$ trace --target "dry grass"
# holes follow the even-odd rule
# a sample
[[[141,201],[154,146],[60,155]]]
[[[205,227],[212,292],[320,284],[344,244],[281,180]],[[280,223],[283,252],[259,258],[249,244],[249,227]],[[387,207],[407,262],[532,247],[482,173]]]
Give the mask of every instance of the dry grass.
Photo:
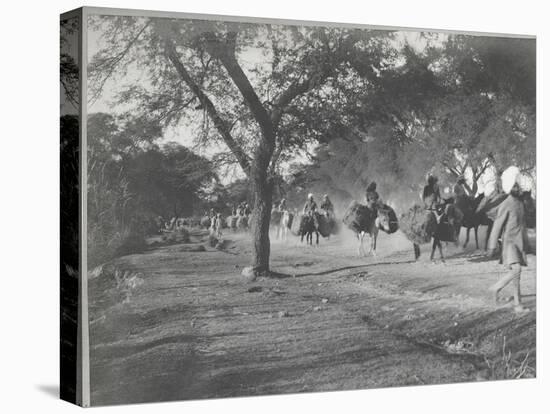
[[[522,359],[514,358],[511,350],[507,348],[506,341],[506,337],[504,337],[500,356],[491,361],[486,355],[485,360],[489,370],[488,375],[490,380],[503,379],[535,378],[535,368],[531,366],[530,354],[528,351]]]

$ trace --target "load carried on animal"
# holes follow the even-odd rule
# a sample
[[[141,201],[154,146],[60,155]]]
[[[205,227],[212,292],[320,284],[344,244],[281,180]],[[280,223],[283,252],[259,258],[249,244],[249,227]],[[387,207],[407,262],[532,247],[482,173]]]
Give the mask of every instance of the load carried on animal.
[[[376,214],[375,210],[370,209],[365,205],[363,205],[353,200],[346,211],[342,220],[345,225],[355,232],[359,232],[363,229],[368,227],[370,223],[376,219]]]
[[[333,219],[332,221],[328,218],[324,214],[314,213],[318,226],[317,225],[318,230],[322,237],[329,237],[331,233],[333,224],[332,226]]]
[[[382,204],[382,205],[379,209],[379,211],[383,212],[383,213],[388,215],[389,223],[389,230],[387,230],[383,228],[380,229],[388,234],[392,234],[396,232],[399,228],[399,224],[397,216],[394,209],[390,207],[390,206],[386,204]]]
[[[431,239],[432,235],[436,232],[438,224],[436,216],[432,211],[428,211],[423,207],[416,204],[400,217],[401,229],[407,238],[414,243],[419,244],[428,243]]]

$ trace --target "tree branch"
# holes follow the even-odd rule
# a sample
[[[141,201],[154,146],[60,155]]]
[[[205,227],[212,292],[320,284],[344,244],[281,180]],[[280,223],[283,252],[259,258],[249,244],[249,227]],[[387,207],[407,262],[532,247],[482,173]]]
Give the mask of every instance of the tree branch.
[[[206,49],[209,54],[219,60],[240,92],[262,131],[262,137],[267,140],[270,146],[274,146],[275,138],[275,129],[269,114],[256,93],[248,78],[242,69],[236,58],[235,51],[237,32],[229,32],[225,39],[221,39],[213,33],[205,33]]]
[[[193,79],[181,61],[176,50],[175,46],[171,40],[166,39],[165,44],[166,55],[168,59],[173,65],[181,78],[188,86],[206,110],[225,143],[235,156],[244,172],[248,175],[250,171],[250,159],[241,147],[235,140],[231,134],[230,129],[230,125],[221,118],[216,109],[213,103],[207,95],[202,90]]]
[[[99,98],[107,80],[111,77],[115,70],[117,66],[128,53],[131,48],[150,25],[151,21],[149,20],[127,44],[123,49],[123,50],[111,58],[107,60],[107,66],[106,73],[104,77],[99,79],[98,84],[92,93],[88,100],[88,104],[91,105],[96,102]]]
[[[321,31],[320,35],[324,42],[327,49],[326,52],[331,58],[328,62],[317,67],[319,70],[310,72],[308,76],[304,79],[295,81],[284,91],[280,95],[273,103],[273,108],[271,112],[271,118],[273,125],[277,128],[285,109],[295,98],[313,89],[325,81],[336,69],[336,65],[344,61],[349,58],[349,53],[355,44],[361,40],[360,31],[354,31],[343,41],[339,45],[337,49],[331,51],[328,47],[328,40],[324,31]]]

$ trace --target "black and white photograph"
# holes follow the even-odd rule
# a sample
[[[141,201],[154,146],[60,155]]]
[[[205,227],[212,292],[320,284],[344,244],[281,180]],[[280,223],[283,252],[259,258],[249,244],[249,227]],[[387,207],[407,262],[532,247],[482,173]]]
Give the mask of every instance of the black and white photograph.
[[[550,31],[543,2],[495,0],[358,2],[319,0],[235,1],[114,0],[84,4],[74,0],[54,2],[6,2],[2,26],[2,148],[0,155],[2,237],[1,364],[0,412],[71,413],[86,407],[102,413],[282,414],[291,413],[519,414],[545,412],[550,374],[548,311],[548,211],[547,117],[550,93],[548,78]]]
[[[61,82],[69,103],[83,81],[85,231],[88,356],[87,376],[89,405],[103,405],[536,378],[536,39],[532,36],[493,34],[211,16],[160,15],[146,12],[92,9],[84,13],[84,71],[62,59]]]

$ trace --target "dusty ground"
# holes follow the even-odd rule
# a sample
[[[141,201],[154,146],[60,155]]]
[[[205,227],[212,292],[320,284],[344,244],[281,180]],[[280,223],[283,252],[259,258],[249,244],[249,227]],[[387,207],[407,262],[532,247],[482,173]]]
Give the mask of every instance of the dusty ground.
[[[487,261],[480,251],[447,246],[447,262],[432,264],[428,259],[428,246],[424,246],[421,259],[414,263],[411,245],[399,234],[379,236],[378,258],[357,258],[354,241],[336,237],[315,247],[300,245],[293,236],[287,243],[273,242],[272,267],[280,276],[245,284],[237,276],[249,262],[250,248],[244,235],[226,234],[226,247],[222,252],[207,246],[206,251],[194,251],[206,241],[203,233],[194,232],[191,243],[152,247],[146,252],[117,259],[90,281],[91,303],[91,365],[92,405],[120,403],[399,386],[535,376],[535,256],[529,256],[530,264],[522,272],[522,291],[530,313],[517,316],[508,305],[496,307],[486,289],[498,278],[502,268],[494,261]]]

